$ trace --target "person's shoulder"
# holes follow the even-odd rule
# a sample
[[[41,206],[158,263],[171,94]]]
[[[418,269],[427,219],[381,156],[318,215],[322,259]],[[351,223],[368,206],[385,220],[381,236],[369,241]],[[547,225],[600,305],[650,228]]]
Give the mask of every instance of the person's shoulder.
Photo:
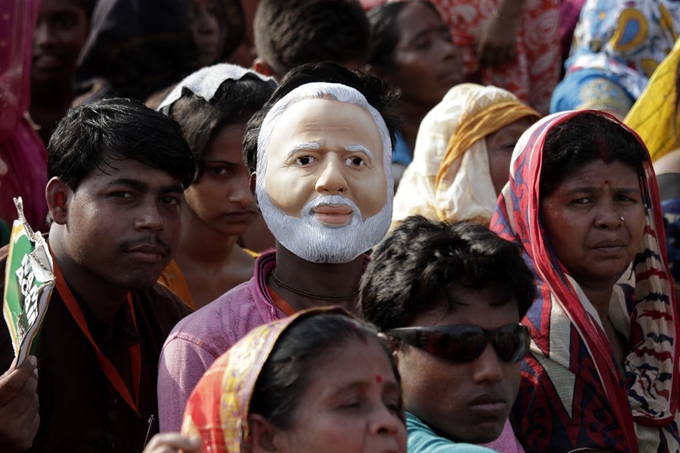
[[[196,341],[207,338],[213,338],[224,337],[231,345],[253,328],[271,320],[262,318],[258,305],[264,303],[251,288],[252,279],[235,287],[204,307],[191,314],[178,323],[171,334],[171,338],[181,338]]]
[[[181,320],[192,313],[192,309],[188,306],[176,295],[166,287],[159,283],[155,283],[151,288],[140,290],[133,290],[132,295],[136,308],[136,312],[146,319],[161,327],[161,329],[167,333]]]
[[[448,439],[438,436],[428,425],[412,414],[407,412],[406,417],[406,423],[408,435],[408,453],[494,453],[494,450],[479,446],[470,444],[456,443]]]

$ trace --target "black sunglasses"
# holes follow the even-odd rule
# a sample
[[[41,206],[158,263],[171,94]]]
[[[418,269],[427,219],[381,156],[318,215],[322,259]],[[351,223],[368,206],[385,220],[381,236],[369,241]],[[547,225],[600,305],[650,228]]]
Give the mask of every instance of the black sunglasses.
[[[529,328],[520,324],[509,324],[494,330],[488,330],[476,325],[456,325],[425,327],[412,327],[391,329],[386,331],[387,335],[403,340],[405,343],[425,351],[439,358],[456,363],[468,363],[473,361],[481,355],[487,344],[491,342],[500,359],[507,363],[517,363],[528,353],[530,338]]]

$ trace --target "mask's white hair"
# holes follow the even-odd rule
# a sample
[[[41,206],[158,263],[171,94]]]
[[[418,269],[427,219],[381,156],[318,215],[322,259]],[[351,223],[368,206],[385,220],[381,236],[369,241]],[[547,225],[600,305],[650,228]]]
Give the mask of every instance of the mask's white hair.
[[[327,99],[350,103],[358,106],[369,112],[374,120],[380,135],[383,147],[383,164],[387,182],[388,200],[391,200],[394,191],[391,167],[392,159],[392,144],[387,126],[383,118],[377,110],[369,104],[365,97],[357,90],[348,86],[336,83],[312,82],[301,86],[293,90],[281,99],[272,107],[263,120],[258,138],[257,151],[257,184],[265,189],[265,177],[267,165],[267,152],[271,144],[271,138],[273,131],[281,116],[289,106],[302,100],[311,99]]]

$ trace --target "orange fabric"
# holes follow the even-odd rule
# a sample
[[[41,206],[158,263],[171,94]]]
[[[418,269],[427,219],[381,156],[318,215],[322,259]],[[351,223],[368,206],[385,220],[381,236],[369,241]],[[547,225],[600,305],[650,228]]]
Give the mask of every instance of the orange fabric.
[[[197,310],[193,302],[188,286],[176,261],[172,259],[159,278],[158,282],[164,285],[178,296],[183,302],[194,310]]]
[[[157,281],[172,291],[187,305],[194,310],[197,309],[194,303],[187,284],[182,272],[174,258],[165,269]],[[254,258],[259,257],[260,253],[244,248],[242,249]]]
[[[524,117],[540,118],[540,114],[533,109],[525,105],[514,102],[506,101],[491,106],[469,115],[460,125],[451,137],[443,160],[436,177],[435,187],[438,187],[440,181],[454,161],[461,156],[477,141]]]
[[[292,315],[296,314],[296,310],[291,307],[285,300],[268,285],[267,284],[267,289],[269,294],[273,301],[275,306],[278,308],[288,316],[292,316]]]
[[[259,257],[261,253],[253,251],[249,249],[245,248],[243,248],[243,250],[254,258],[255,258]]]

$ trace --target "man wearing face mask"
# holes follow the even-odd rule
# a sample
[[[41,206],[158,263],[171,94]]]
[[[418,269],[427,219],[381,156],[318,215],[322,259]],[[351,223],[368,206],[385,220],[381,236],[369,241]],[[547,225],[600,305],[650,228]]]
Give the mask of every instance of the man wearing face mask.
[[[353,310],[358,299],[359,283],[367,262],[365,252],[381,241],[390,225],[392,210],[393,186],[391,164],[396,118],[391,112],[395,95],[383,81],[329,62],[304,65],[289,73],[263,109],[249,121],[244,140],[244,158],[251,174],[250,184],[255,193],[265,221],[277,240],[276,250],[261,255],[256,262],[253,278],[230,291],[178,324],[165,344],[159,366],[160,426],[162,431],[179,431],[186,401],[197,382],[212,363],[233,344],[253,328],[310,307],[337,305]]]

